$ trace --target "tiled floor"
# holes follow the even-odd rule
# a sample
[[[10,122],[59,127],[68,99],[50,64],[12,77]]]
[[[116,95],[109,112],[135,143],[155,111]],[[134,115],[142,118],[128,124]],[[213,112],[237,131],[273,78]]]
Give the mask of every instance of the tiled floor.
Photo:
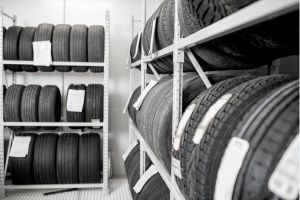
[[[132,200],[128,184],[126,177],[116,177],[118,178],[109,179],[109,196],[104,196],[102,190],[103,189],[82,189],[75,191],[47,196],[43,196],[44,192],[58,191],[53,189],[49,190],[6,190],[6,196],[7,196],[6,200]]]

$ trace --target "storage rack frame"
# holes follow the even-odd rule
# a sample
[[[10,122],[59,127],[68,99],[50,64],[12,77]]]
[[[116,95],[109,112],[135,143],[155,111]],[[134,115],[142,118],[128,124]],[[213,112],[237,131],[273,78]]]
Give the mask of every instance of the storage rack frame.
[[[5,191],[7,189],[47,189],[70,188],[103,188],[104,194],[109,196],[108,179],[108,137],[109,115],[109,70],[110,48],[110,11],[106,11],[105,20],[105,49],[104,56],[105,58],[103,63],[87,62],[52,62],[52,66],[83,66],[104,67],[104,73],[100,73],[104,75],[104,112],[103,114],[104,118],[103,122],[87,123],[51,122],[4,122],[3,115],[3,82],[6,78],[4,68],[4,64],[33,65],[33,61],[25,61],[3,60],[3,17],[5,16],[13,20],[13,26],[17,26],[17,16],[15,15],[11,16],[3,12],[3,8],[1,5],[0,10],[0,199],[6,198]],[[65,184],[21,185],[12,185],[10,184],[6,185],[5,182],[9,156],[8,156],[15,132],[11,130],[6,162],[4,162],[4,126],[37,126],[41,127],[44,126],[65,127],[80,126],[103,127],[103,174],[102,183],[86,184]],[[12,84],[16,84],[17,73],[12,71]],[[58,131],[45,131],[48,132],[60,132]]]
[[[234,72],[251,73],[258,70],[257,69],[249,70],[230,70],[220,71],[204,72],[192,53],[189,48],[194,46],[220,37],[248,27],[274,18],[299,9],[299,0],[287,0],[283,1],[279,0],[260,0],[221,20],[183,39],[180,33],[180,26],[178,18],[178,0],[175,0],[174,44],[171,45],[149,56],[144,56],[143,47],[141,49],[141,60],[130,64],[130,89],[131,95],[134,90],[133,85],[133,80],[134,76],[133,69],[141,64],[141,91],[143,91],[146,86],[145,78],[146,74],[147,63],[173,53],[173,61],[174,65],[173,78],[173,108],[172,131],[172,137],[173,139],[182,114],[183,73],[184,53],[186,53],[192,62],[198,74],[208,89],[211,85],[206,75],[209,74],[231,74]],[[146,152],[158,170],[161,176],[170,190],[170,200],[174,199],[178,200],[185,199],[181,193],[176,183],[172,166],[171,175],[156,157],[148,145],[142,137],[134,123],[130,118],[129,128],[130,132],[129,133],[130,143],[132,143],[133,133],[134,132],[140,141],[141,155],[141,160],[140,164],[141,168],[141,176],[145,170],[145,152]],[[279,73],[280,60],[276,59],[272,63],[268,65],[268,75],[274,75]],[[146,23],[146,0],[142,0],[142,29],[143,31]],[[157,74],[155,69],[151,68],[154,74]],[[133,16],[133,26],[136,21]]]

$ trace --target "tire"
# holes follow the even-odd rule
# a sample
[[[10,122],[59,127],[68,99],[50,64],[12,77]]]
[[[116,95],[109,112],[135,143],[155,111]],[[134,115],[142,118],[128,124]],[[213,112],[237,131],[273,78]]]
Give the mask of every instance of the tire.
[[[19,59],[23,61],[33,61],[33,55],[34,57],[33,50],[33,46],[34,36],[36,29],[35,27],[24,27],[22,31],[20,36],[19,47]],[[23,71],[28,72],[37,72],[38,70],[36,66],[30,65],[22,65],[21,67]]]
[[[237,178],[233,195],[233,199],[243,199],[247,200],[252,199],[274,199],[274,194],[268,190],[268,182],[279,161],[291,142],[299,132],[299,82],[298,80],[288,85],[284,85],[265,97],[254,106],[245,116],[238,125],[236,130],[232,134],[233,137],[239,137],[241,130],[245,128],[244,134],[242,138],[250,143],[250,147],[245,158]],[[257,109],[268,100],[275,93],[279,92],[280,89],[284,89],[277,97],[272,99],[261,111]],[[259,113],[253,120],[249,126],[245,127],[245,125],[249,118],[257,111]]]
[[[132,161],[138,152],[140,152],[140,144],[138,140],[138,143],[132,150],[128,156],[124,163],[126,172],[126,174],[130,174],[132,170],[132,168],[130,166],[132,162]]]
[[[88,61],[87,50],[87,45],[88,29],[86,25],[74,25],[71,30],[70,41],[70,56],[71,62],[86,62]],[[88,67],[82,66],[72,66],[73,71],[76,72],[86,72],[88,71]]]
[[[15,26],[11,26],[13,27],[9,27],[5,33],[4,37],[3,46],[3,59],[6,60],[19,60],[19,42],[21,33],[23,29],[23,27]],[[19,65],[5,65],[5,67],[11,71],[16,72],[21,72],[23,71],[21,66]]]
[[[135,93],[133,93],[128,106],[128,112],[130,117],[136,126],[137,126],[136,115],[136,110],[133,106],[134,102],[135,103],[139,97],[141,93],[141,87],[139,87],[133,92]]]
[[[80,138],[79,134],[71,133],[65,133],[60,135],[57,144],[56,168],[57,174],[57,178],[58,184],[75,184],[79,183],[79,172],[78,168],[79,158],[78,156],[79,152],[79,138]]]
[[[23,92],[25,88],[25,86],[23,85],[12,85],[7,89],[4,100],[4,104],[3,108],[4,110],[4,121],[9,122],[22,122],[21,113],[21,100]],[[13,130],[21,130],[25,127],[20,126],[12,127],[10,126],[9,128]]]
[[[33,163],[34,149],[35,143],[37,136],[37,134],[33,133],[19,133],[15,136],[20,137],[31,137],[31,141],[30,142],[27,156],[23,158],[11,157],[10,158],[10,168],[12,183],[15,185],[29,185],[35,184],[35,181],[33,169]]]
[[[238,122],[251,107],[262,98],[275,89],[286,83],[291,82],[299,77],[292,75],[279,75],[277,76],[270,76],[257,78],[242,84],[228,92],[234,94],[229,101],[223,106],[212,120],[206,130],[200,143],[194,147],[187,167],[188,179],[188,183],[191,199],[198,198],[213,198],[217,173],[226,145],[230,138],[230,134],[236,127]],[[205,175],[203,172],[204,169]]]
[[[39,104],[39,98],[42,87],[38,85],[28,85],[24,90],[22,95],[21,102],[21,116],[22,122],[39,122],[38,108]],[[34,127],[26,126],[25,129],[28,130],[36,130],[40,128],[41,127]]]
[[[189,199],[188,189],[187,182],[187,162],[189,161],[191,153],[195,145],[193,139],[195,132],[198,127],[198,125],[209,109],[216,101],[233,88],[241,84],[250,80],[254,79],[254,77],[238,77],[234,78],[230,78],[214,85],[202,93],[193,100],[190,104],[197,104],[190,118],[187,122],[181,139],[180,148],[178,151],[173,151],[173,157],[179,160],[181,165],[181,169],[182,179],[176,178],[177,183],[180,189],[186,198]],[[220,76],[219,78],[226,79],[226,76]],[[218,78],[218,75],[213,78]]]
[[[34,36],[34,40],[35,42],[40,41],[50,41],[51,44],[52,42],[52,38],[54,27],[54,25],[52,24],[43,23],[45,24],[39,24],[35,32]],[[42,71],[43,72],[51,72],[55,71],[55,67],[53,66],[37,66],[38,70]],[[53,57],[53,51],[52,53],[52,59]]]
[[[85,108],[85,101],[82,110],[82,112],[77,112],[67,111],[66,109],[67,115],[67,121],[70,122],[86,122],[85,115],[86,115]],[[86,91],[86,85],[82,84],[78,85],[71,84],[70,86],[69,84],[68,91],[71,89],[74,90],[81,90]],[[68,127],[71,129],[83,129],[87,127],[85,127]],[[68,101],[68,92],[67,94],[67,100],[65,101]]]
[[[57,184],[56,171],[56,156],[57,142],[59,137],[58,134],[54,133],[47,133],[39,135],[38,136],[35,145],[34,149],[33,168],[34,175],[36,184]]]
[[[53,40],[52,47],[53,61],[68,62],[70,62],[70,40],[71,26],[67,24],[59,24],[55,26],[53,32]],[[72,71],[72,67],[70,66],[55,66],[56,70],[59,72],[68,72]]]
[[[39,100],[39,105],[38,109],[39,113],[39,121],[42,122],[58,122],[60,121],[61,109],[61,95],[58,87],[57,86],[49,85],[45,85],[41,90]],[[57,128],[58,127],[44,127],[44,129],[49,130],[53,130]]]
[[[79,182],[82,183],[100,183],[100,179],[101,179],[100,175],[101,171],[100,161],[102,157],[100,153],[100,135],[96,133],[89,133],[87,134],[82,134],[79,141]]]
[[[103,26],[97,25],[98,26],[94,25],[95,26],[90,26],[88,30],[88,62],[100,62],[104,63],[105,43],[105,31]],[[104,72],[104,68],[102,67],[90,67],[90,71],[93,73],[99,73]]]
[[[85,114],[86,122],[92,122],[93,119],[99,119],[100,122],[103,122],[103,116],[104,94],[104,89],[103,85],[99,84],[89,84],[86,90],[85,101]],[[93,127],[89,127],[87,128],[91,128]]]

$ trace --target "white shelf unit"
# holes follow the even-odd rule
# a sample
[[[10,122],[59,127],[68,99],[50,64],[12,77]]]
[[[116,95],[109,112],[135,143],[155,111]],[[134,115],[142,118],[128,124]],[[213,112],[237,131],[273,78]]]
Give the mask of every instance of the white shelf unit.
[[[174,71],[173,76],[173,109],[172,132],[172,137],[173,139],[182,114],[182,91],[184,52],[186,52],[200,77],[208,88],[212,85],[207,78],[206,74],[220,74],[220,72],[227,74],[231,74],[238,71],[243,72],[250,72],[257,71],[257,69],[247,70],[236,70],[216,71],[204,72],[189,49],[191,47],[237,31],[248,27],[274,18],[299,9],[299,0],[260,0],[221,20],[185,38],[181,38],[177,6],[178,0],[175,0],[175,5],[174,44],[167,47],[149,56],[142,56],[141,60],[131,64],[130,89],[131,93],[135,89],[132,84],[133,80],[133,69],[137,66],[141,65],[141,89],[143,90],[146,86],[145,79],[147,63],[170,54],[173,54]],[[132,135],[134,131],[141,142],[141,152],[146,151],[149,156],[169,188],[171,192],[170,199],[180,200],[184,198],[179,190],[174,177],[173,169],[171,170],[171,174],[168,173],[140,135],[136,127],[130,119],[130,130],[129,134],[130,142],[132,142]],[[279,64],[279,59],[275,60],[269,66],[269,75],[278,74]],[[144,28],[146,23],[146,0],[142,0],[142,28]],[[143,173],[145,163],[144,154],[141,154],[141,173]],[[144,55],[143,50],[142,46],[142,55]]]
[[[105,195],[109,195],[108,180],[108,137],[109,93],[109,75],[110,43],[110,11],[106,11],[105,18],[105,49],[104,56],[105,58],[104,63],[82,62],[53,62],[52,65],[67,66],[83,66],[104,67],[104,73],[98,74],[104,77],[103,86],[104,84],[104,114],[103,112],[104,122],[88,123],[80,123],[58,122],[50,123],[52,122],[4,122],[3,115],[3,82],[6,78],[4,68],[4,64],[32,65],[34,61],[25,61],[3,60],[3,33],[2,29],[3,25],[3,15],[13,20],[13,25],[16,26],[17,20],[16,14],[12,17],[3,12],[2,6],[0,9],[0,99],[1,97],[0,104],[0,199],[5,199],[5,190],[10,189],[36,189],[81,188],[102,188]],[[81,126],[103,127],[103,164],[102,183],[88,184],[54,184],[46,185],[48,184],[38,185],[39,184],[31,185],[13,185],[5,183],[7,169],[9,160],[9,156],[7,156],[5,163],[4,160],[4,126],[53,126],[58,127]],[[9,153],[15,132],[10,130],[10,137],[7,155],[9,155]],[[16,83],[17,72],[12,72],[12,84]],[[100,132],[98,131],[94,130],[89,132]],[[55,131],[45,131],[48,132],[56,132]],[[35,132],[40,133],[40,131],[32,131]]]

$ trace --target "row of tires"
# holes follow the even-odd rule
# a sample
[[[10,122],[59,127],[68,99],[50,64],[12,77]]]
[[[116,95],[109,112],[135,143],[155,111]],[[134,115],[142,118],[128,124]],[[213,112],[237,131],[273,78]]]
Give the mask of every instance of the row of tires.
[[[44,24],[40,24],[37,28],[33,27],[24,27],[15,26],[9,27],[6,31],[4,27],[3,58],[6,60],[12,60],[33,61],[33,42],[42,41],[50,41],[51,43],[52,61],[71,62],[104,62],[105,31],[103,26],[97,25],[90,26],[89,28],[85,25],[75,25],[72,27],[67,24],[61,24],[54,26],[53,24]],[[87,72],[89,68],[91,72],[96,73],[103,72],[103,67],[70,66],[41,66],[19,65],[5,65],[5,69],[15,72],[35,72],[39,71],[46,72],[51,72],[55,71],[62,72],[69,72],[73,70],[75,72]]]
[[[43,87],[39,85],[30,85],[26,86],[22,85],[12,85],[6,89],[4,85],[4,103],[3,107],[4,111],[4,121],[9,122],[60,122],[61,118],[61,96],[59,88],[53,85],[47,85]],[[103,93],[104,87],[100,84],[91,84],[87,87],[83,84],[77,85],[71,84],[68,89],[79,90],[85,90],[85,97],[82,112],[73,112],[67,111],[67,122],[90,122],[94,119],[96,119],[103,123]],[[8,128],[15,130],[19,130],[23,129],[30,130],[36,130],[41,127],[30,126],[22,127],[23,126],[11,127]],[[58,127],[43,127],[47,130],[52,130]],[[83,129],[86,127],[69,127],[72,129]]]
[[[170,172],[171,166],[171,155],[180,161],[180,165],[182,178],[176,178],[179,187],[186,199],[214,199],[215,189],[218,172],[224,153],[230,140],[234,137],[238,137],[249,142],[250,146],[236,180],[233,192],[232,199],[273,199],[274,195],[268,188],[268,181],[286,149],[299,132],[299,81],[297,75],[278,75],[262,77],[222,77],[224,81],[213,81],[214,77],[210,77],[213,86],[206,90],[201,80],[193,90],[188,89],[192,82],[187,80],[187,76],[184,77],[183,88],[183,112],[187,107],[192,111],[184,125],[182,133],[177,132],[176,138],[180,138],[178,149],[172,153],[172,80],[168,77],[160,80],[158,84],[150,90],[143,103],[140,110],[134,110],[130,104],[129,113],[132,119],[136,124],[141,134],[163,164]],[[212,110],[216,110],[217,105],[222,102],[225,95],[229,97],[215,114],[211,116]],[[132,98],[133,104],[138,94],[140,89],[136,89],[136,94]],[[198,88],[198,92],[191,99],[191,91],[195,92]]]
[[[100,152],[101,144],[100,139],[100,135],[95,133],[89,133],[80,135],[75,133],[66,133],[59,135],[55,133],[45,133],[38,135],[34,133],[18,133],[16,137],[31,137],[31,139],[27,156],[23,158],[14,157],[10,157],[10,165],[11,177],[13,184],[17,185],[36,184],[65,184],[88,183],[100,183],[101,179],[102,165],[102,156]]]
[[[169,200],[170,198],[170,191],[162,178],[159,173],[156,174],[150,178],[144,186],[140,193],[137,194],[133,189],[133,188],[139,180],[140,178],[140,144],[137,144],[132,150],[128,156],[124,164],[127,177],[132,197],[133,200],[142,200],[146,199],[161,200]],[[151,160],[150,159],[146,153],[145,162],[145,168],[146,172],[147,170],[152,164]]]
[[[193,47],[191,49],[197,60],[204,70],[248,69],[259,67],[269,63],[274,59],[292,55],[299,55],[299,11],[295,11],[273,20],[269,20],[265,22],[222,37]],[[204,1],[178,0],[178,16],[183,37],[186,37],[226,17],[231,14],[258,0],[246,0],[242,2],[234,0],[210,1]],[[153,43],[153,52],[158,51],[172,44],[174,39],[175,0],[165,0],[148,20],[144,29],[140,45],[143,44],[143,49],[147,55],[150,49],[153,20],[156,20],[156,30]],[[159,73],[173,73],[173,60],[172,56],[167,56],[163,58],[152,62],[153,65]],[[132,42],[131,53],[133,62],[138,61],[141,57],[141,47],[139,47],[139,52],[134,59],[137,42],[137,35]],[[183,71],[196,71],[186,55]],[[151,69],[147,69],[147,73],[152,73]],[[280,27],[280,31],[276,31]]]

